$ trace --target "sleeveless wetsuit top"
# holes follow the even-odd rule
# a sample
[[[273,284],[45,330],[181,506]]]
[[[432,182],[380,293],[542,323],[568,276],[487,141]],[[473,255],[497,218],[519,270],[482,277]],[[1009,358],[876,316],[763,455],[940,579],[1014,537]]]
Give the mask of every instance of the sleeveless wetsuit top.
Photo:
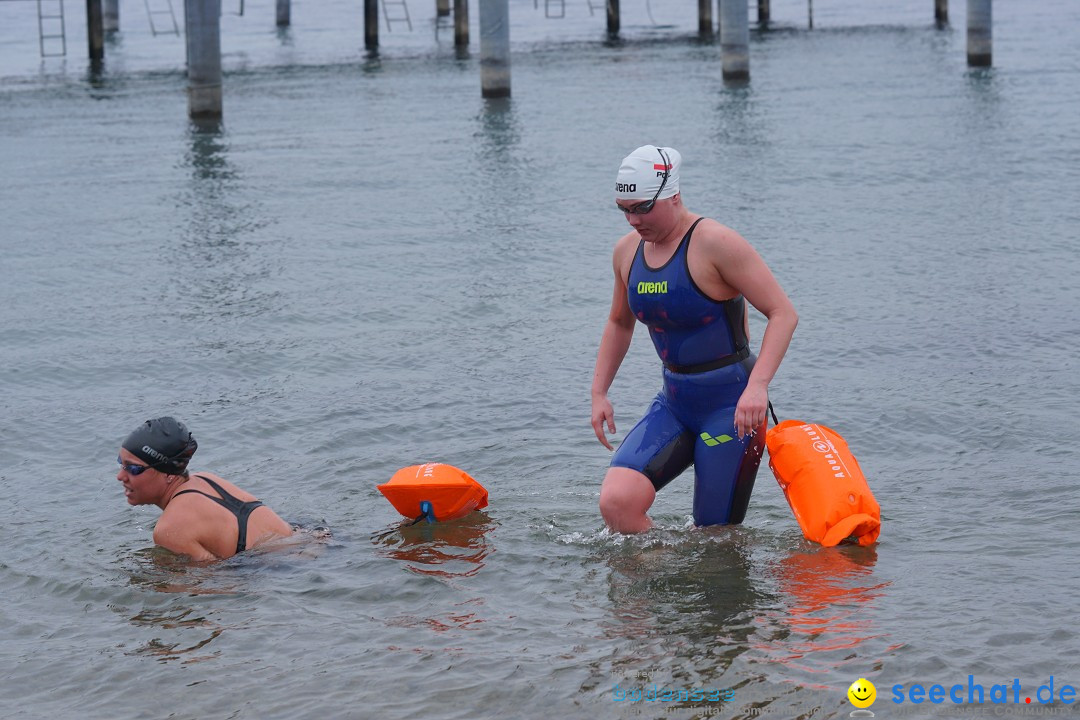
[[[217,497],[195,489],[187,489],[176,493],[173,497],[188,493],[200,494],[210,499],[230,511],[236,516],[238,524],[238,537],[236,550],[238,554],[246,549],[247,524],[249,516],[253,510],[263,505],[261,501],[256,500],[244,502],[228,493],[216,482],[205,476],[195,475],[209,484],[222,497]]]
[[[749,352],[744,323],[745,301],[741,295],[725,301],[717,301],[707,296],[695,283],[690,274],[688,262],[688,249],[694,229],[703,218],[699,218],[688,230],[670,259],[660,268],[650,268],[644,259],[644,239],[640,242],[628,276],[628,303],[636,318],[647,326],[658,355],[669,370],[680,373],[698,373],[733,364],[747,357]]]

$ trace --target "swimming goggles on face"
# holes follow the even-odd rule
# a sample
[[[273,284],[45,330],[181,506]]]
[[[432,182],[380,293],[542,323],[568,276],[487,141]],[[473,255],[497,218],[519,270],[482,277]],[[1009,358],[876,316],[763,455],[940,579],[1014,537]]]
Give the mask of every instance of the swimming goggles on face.
[[[153,469],[153,466],[134,464],[128,464],[124,463],[118,454],[117,460],[118,464],[129,474],[133,476],[137,476],[149,469]]]

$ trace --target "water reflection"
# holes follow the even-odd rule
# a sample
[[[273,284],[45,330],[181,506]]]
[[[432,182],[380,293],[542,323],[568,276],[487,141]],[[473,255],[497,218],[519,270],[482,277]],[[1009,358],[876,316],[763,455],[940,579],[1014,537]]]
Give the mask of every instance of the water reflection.
[[[497,524],[485,513],[477,511],[457,520],[433,523],[422,522],[414,524],[407,521],[372,536],[376,556],[400,562],[405,571],[446,583],[456,590],[463,589],[456,584],[460,579],[476,576],[486,564],[486,559],[494,550],[487,536]],[[445,594],[440,593],[437,597],[424,600],[414,612],[397,613],[384,619],[387,626],[432,631],[439,634],[482,627],[485,620],[480,613],[486,602],[484,597],[469,597],[448,605]]]
[[[220,616],[236,615],[239,604],[253,598],[266,581],[257,579],[267,574],[292,570],[318,557],[331,539],[325,527],[297,532],[294,536],[266,545],[224,561],[196,562],[158,547],[146,548],[120,558],[118,563],[132,590],[129,600],[111,604],[110,609],[150,636],[128,654],[151,657],[162,662],[181,661],[185,664],[215,659],[221,654],[210,646],[227,632],[245,628],[250,620],[219,621]]]
[[[977,117],[988,117],[993,119],[1000,110],[1002,99],[1000,82],[994,68],[968,68],[965,75],[966,80],[967,96],[972,100],[971,109]]]
[[[272,309],[277,292],[260,286],[270,286],[271,267],[265,256],[265,242],[258,236],[268,223],[258,202],[252,200],[241,182],[242,177],[230,158],[229,137],[221,120],[204,120],[190,123],[184,165],[190,169],[190,182],[177,201],[182,241],[173,248],[171,264],[176,281],[177,302],[188,309],[182,316],[187,321],[208,320],[213,327],[224,319],[247,318],[265,313]]]
[[[483,140],[484,158],[493,157],[499,160],[509,160],[509,152],[520,142],[520,125],[512,98],[487,98],[482,100],[482,107],[478,118],[480,125],[479,137]]]
[[[752,620],[758,608],[769,601],[766,591],[752,578],[749,535],[740,529],[706,530],[653,547],[619,547],[605,559],[611,569],[608,594],[613,606],[613,616],[604,633],[611,639],[624,639],[611,664],[616,677],[642,673],[658,683],[715,687],[735,658],[747,650],[754,628]]]
[[[182,660],[186,663],[198,662],[216,658],[221,652],[214,652],[199,655],[195,653],[205,648],[224,633],[225,629],[214,622],[203,617],[193,616],[194,611],[191,607],[161,611],[144,611],[129,619],[133,625],[176,631],[185,636],[182,641],[165,641],[160,638],[153,638],[135,650],[130,654],[149,656],[164,662],[175,660]]]
[[[765,612],[759,620],[760,630],[755,648],[769,662],[783,664],[787,671],[794,670],[809,680],[850,663],[858,647],[879,634],[872,621],[874,602],[890,583],[877,581],[873,571],[877,558],[876,546],[845,545],[831,548],[816,547],[811,550],[793,552],[779,558],[769,569],[769,574],[775,577],[782,595],[780,605]],[[861,669],[869,666],[868,658],[861,657],[856,661]]]
[[[664,705],[690,712],[732,712],[725,704],[724,694],[734,690],[733,702],[742,707],[773,705],[799,689],[829,687],[834,669],[858,675],[877,662],[858,652],[865,642],[881,635],[872,620],[875,603],[889,583],[875,580],[876,549],[856,546],[777,552],[763,549],[761,540],[752,530],[723,528],[672,539],[658,538],[605,549],[603,561],[610,567],[608,595],[612,604],[611,619],[604,627],[604,641],[613,644],[610,687],[599,686],[603,693],[698,692],[696,700],[674,698]],[[781,677],[793,687],[760,686],[762,677]],[[806,696],[792,695],[797,707]],[[771,665],[784,665],[778,674]]]
[[[134,552],[130,558],[121,561],[133,587],[163,593],[196,595],[219,594],[232,594],[240,591],[242,583],[239,578],[216,571],[225,564],[237,564],[239,560],[230,561],[196,562],[184,556],[175,554],[161,547],[154,547]]]
[[[447,522],[411,524],[407,523],[373,537],[373,542],[376,546],[376,555],[402,562],[407,571],[421,575],[447,579],[474,576],[484,567],[486,559],[494,550],[486,535],[497,525],[484,512],[474,512],[464,518]]]
[[[494,247],[502,254],[513,249],[521,242],[523,228],[533,227],[535,208],[540,202],[521,204],[521,198],[536,194],[535,184],[531,178],[536,169],[529,166],[536,161],[519,152],[521,140],[521,123],[512,98],[482,99],[481,113],[477,116],[479,149],[473,160],[476,183],[468,189],[476,204],[471,212],[476,216],[478,227],[485,228],[491,242],[499,245],[489,245],[487,253]],[[485,259],[478,258],[483,275],[477,279],[482,283],[489,281],[498,284],[493,274],[503,273]],[[515,213],[506,213],[506,207],[515,207]]]
[[[732,148],[765,147],[769,145],[770,129],[768,125],[770,121],[768,114],[763,111],[752,87],[738,84],[729,85],[725,81],[725,90],[720,94],[716,109],[716,117],[719,122],[716,132],[716,138],[721,144]]]
[[[156,593],[167,593],[170,597],[163,604],[152,596],[143,598],[141,610],[130,616],[131,609],[124,605],[111,605],[114,611],[126,617],[132,625],[158,633],[129,654],[153,657],[162,662],[181,660],[188,663],[217,658],[218,652],[207,652],[207,647],[224,633],[226,627],[215,621],[205,611],[185,602],[183,598],[238,593],[241,585],[238,578],[230,577],[206,564],[195,563],[157,547],[136,552],[121,560],[133,588]]]
[[[193,170],[193,178],[203,183],[192,189],[203,199],[220,199],[227,186],[226,181],[236,178],[227,161],[228,144],[224,124],[220,119],[192,119],[189,124],[189,137],[190,145],[186,160]]]

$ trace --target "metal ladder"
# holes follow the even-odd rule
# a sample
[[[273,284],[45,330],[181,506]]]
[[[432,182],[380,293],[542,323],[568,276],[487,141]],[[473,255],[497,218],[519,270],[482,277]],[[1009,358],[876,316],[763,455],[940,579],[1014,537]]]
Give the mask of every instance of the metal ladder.
[[[39,32],[39,44],[41,57],[51,57],[66,56],[66,36],[63,0],[37,0]],[[60,39],[60,52],[46,51],[46,41]],[[59,32],[46,32],[46,21],[59,21]],[[54,4],[54,12],[47,12],[46,4]],[[54,31],[56,22],[52,22],[49,30]]]
[[[151,4],[151,0],[144,0],[150,26],[153,36],[160,34],[173,34],[179,36],[179,28],[176,19],[171,0],[154,0],[158,7],[155,9]],[[168,16],[168,20],[160,30],[155,20],[155,16],[159,17]],[[167,29],[167,25],[171,23],[171,29]]]
[[[565,0],[544,0],[545,14],[545,18],[552,19],[560,19],[565,18]],[[558,6],[559,10],[559,14],[553,14],[552,7]],[[539,0],[534,0],[534,9],[539,9]],[[592,11],[591,0],[590,1],[590,12]]]
[[[403,22],[407,24],[409,31],[412,31],[412,24],[406,0],[382,0],[383,15],[385,19],[388,31],[392,31],[392,22]],[[403,11],[403,15],[392,16],[390,12],[390,8],[399,8]]]

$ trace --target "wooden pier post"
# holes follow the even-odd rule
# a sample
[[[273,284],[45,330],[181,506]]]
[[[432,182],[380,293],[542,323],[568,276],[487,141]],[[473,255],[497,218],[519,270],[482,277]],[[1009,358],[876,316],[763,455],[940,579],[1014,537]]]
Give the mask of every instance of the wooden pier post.
[[[938,26],[943,26],[948,24],[948,0],[935,0],[935,21]]]
[[[992,63],[992,0],[967,0],[967,55],[968,65],[974,67],[990,67]]]
[[[468,0],[454,0],[455,47],[462,48],[469,46],[469,29]]]
[[[510,97],[511,91],[509,28],[509,0],[479,0],[480,52],[482,94],[483,98],[497,98]]]
[[[378,39],[379,34],[378,25],[378,0],[364,0],[364,17],[365,39],[365,47],[369,53],[373,53],[377,50],[379,42]]]
[[[759,25],[764,26],[770,22],[771,18],[770,0],[758,0],[758,21]]]
[[[607,14],[607,32],[610,39],[618,36],[620,31],[620,0],[607,0],[606,4]]]
[[[89,58],[93,69],[99,68],[104,59],[104,33],[102,0],[87,0],[87,29]]]
[[[291,21],[291,0],[276,0],[276,25],[279,27],[285,27],[290,25]]]
[[[712,0],[699,0],[699,36],[704,39],[708,39],[714,37],[714,27],[712,11]]]
[[[449,16],[451,11],[450,6],[450,0],[436,0],[437,17],[445,17]]]
[[[186,40],[188,73],[189,117],[205,119],[220,118],[222,114],[222,76],[220,28],[221,0],[185,0]]]
[[[114,32],[119,31],[119,0],[104,0],[103,13],[103,30],[106,32]]]
[[[721,0],[721,36],[722,76],[725,81],[748,82],[750,75],[749,64],[748,0]]]

